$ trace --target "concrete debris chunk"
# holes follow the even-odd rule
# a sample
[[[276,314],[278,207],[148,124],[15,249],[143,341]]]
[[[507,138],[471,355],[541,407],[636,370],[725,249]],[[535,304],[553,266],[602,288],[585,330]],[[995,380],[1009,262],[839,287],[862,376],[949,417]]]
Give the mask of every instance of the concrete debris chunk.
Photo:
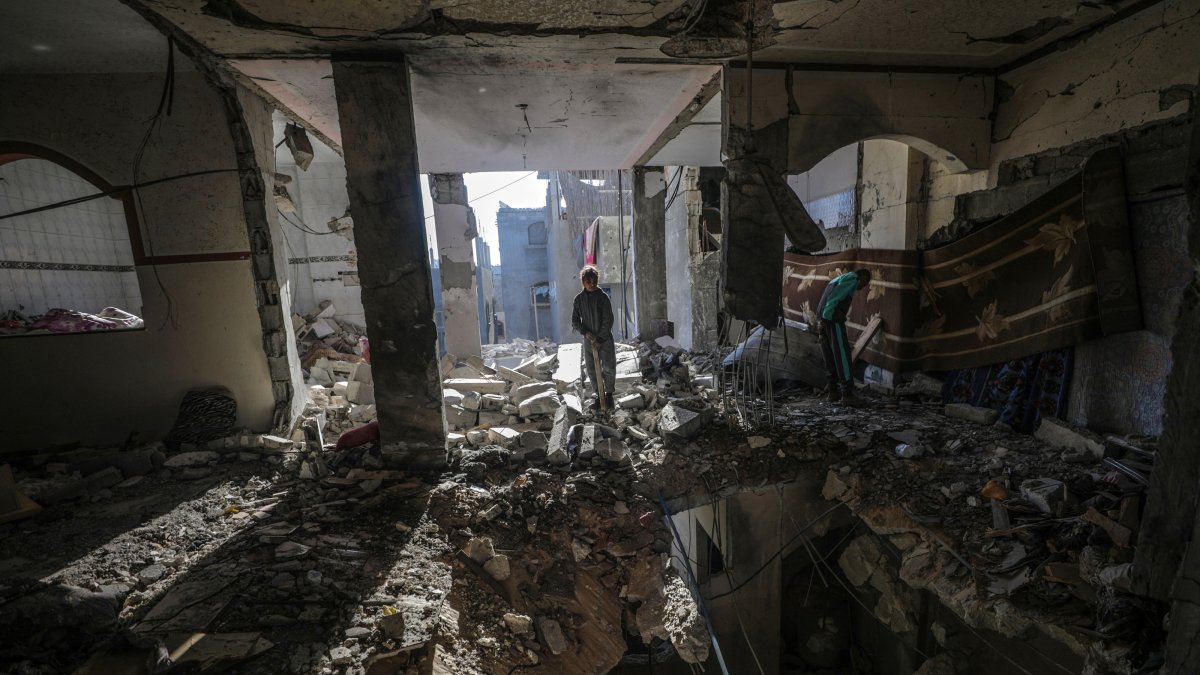
[[[1021,497],[1032,504],[1044,513],[1051,514],[1055,513],[1055,507],[1062,503],[1066,498],[1065,486],[1063,482],[1056,479],[1046,478],[1035,478],[1022,481],[1020,488]]]
[[[646,402],[640,392],[636,392],[621,397],[616,400],[617,405],[621,408],[627,410],[636,410],[646,407]]]
[[[988,425],[992,424],[997,421],[999,415],[998,411],[989,408],[985,408],[964,404],[947,404],[944,409],[944,413],[948,417],[966,420],[979,424]]]
[[[444,380],[443,384],[443,388],[454,389],[461,392],[475,392],[481,394],[503,394],[507,391],[508,385],[506,381],[499,379],[465,378],[452,378]]]
[[[503,581],[508,579],[511,573],[510,564],[508,556],[503,554],[498,554],[487,560],[483,565],[485,571],[498,581]]]
[[[548,441],[547,437],[544,432],[532,430],[522,431],[520,438],[520,445],[525,451],[542,450],[547,449]]]
[[[521,402],[519,408],[519,413],[521,417],[532,417],[538,415],[544,415],[553,413],[563,406],[563,401],[556,391],[547,391],[535,395]]]
[[[519,635],[529,635],[533,630],[532,619],[525,615],[508,612],[503,615],[503,620],[508,629],[513,633]]]
[[[628,452],[623,442],[617,438],[607,438],[601,440],[596,443],[595,448],[598,455],[603,459],[610,462],[620,462],[628,458]]]
[[[662,408],[657,418],[657,432],[666,439],[677,442],[683,442],[695,436],[700,430],[702,423],[702,418],[700,414],[673,403],[669,403]]]
[[[535,381],[517,387],[513,394],[512,399],[513,402],[519,404],[537,395],[549,392],[557,392],[557,388],[555,384],[550,382]]]
[[[523,385],[534,381],[533,377],[524,373],[502,366],[496,366],[497,375],[509,382],[518,385]]]
[[[547,461],[554,465],[562,465],[569,464],[571,460],[569,449],[570,430],[575,425],[576,415],[575,411],[564,405],[556,411],[552,430],[547,448]]]
[[[1063,420],[1051,417],[1043,417],[1039,426],[1034,433],[1035,437],[1051,446],[1070,449],[1085,451],[1091,454],[1093,458],[1098,459],[1104,457],[1104,443],[1097,435],[1073,428]]]
[[[553,373],[552,379],[560,392],[565,392],[582,379],[582,359],[584,355],[583,345],[576,343],[560,345],[559,351],[557,355],[557,366]]]
[[[555,655],[565,653],[568,649],[568,644],[558,621],[545,617],[538,617],[536,623],[538,636],[543,644]]]
[[[463,551],[473,560],[482,565],[491,559],[496,556],[493,546],[492,539],[485,537],[476,537],[469,540]]]
[[[462,393],[454,389],[443,388],[442,393],[443,403],[450,405],[460,405],[464,397]]]
[[[512,446],[520,439],[521,433],[511,428],[502,426],[498,427],[493,427],[488,430],[488,440],[492,443],[507,448]]]
[[[172,468],[178,468],[200,466],[208,465],[217,461],[221,457],[218,453],[211,451],[193,451],[179,453],[168,457],[164,462],[164,466]]]

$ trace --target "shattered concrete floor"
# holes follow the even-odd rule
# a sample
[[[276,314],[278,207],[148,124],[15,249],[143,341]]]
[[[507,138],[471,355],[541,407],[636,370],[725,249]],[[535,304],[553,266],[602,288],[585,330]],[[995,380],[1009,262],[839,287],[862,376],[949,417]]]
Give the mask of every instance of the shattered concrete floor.
[[[90,660],[81,672],[111,672],[120,665],[172,657],[183,670],[222,667],[239,672],[493,673],[537,665],[536,672],[603,673],[614,668],[628,648],[627,633],[673,641],[676,652],[712,665],[706,629],[680,578],[666,571],[672,536],[660,517],[659,494],[671,504],[694,503],[796,480],[825,481],[824,497],[847,504],[866,527],[841,552],[839,569],[888,627],[902,636],[920,620],[904,597],[915,589],[928,590],[970,626],[1017,638],[1037,631],[1066,646],[1095,672],[1123,672],[1153,656],[1162,614],[1120,591],[1130,551],[1099,532],[1112,523],[1082,517],[1078,497],[1122,490],[1093,459],[1064,454],[1027,435],[944,416],[941,404],[875,398],[862,408],[847,408],[802,396],[777,407],[774,430],[730,431],[731,419],[720,412],[694,440],[665,447],[659,441],[633,445],[617,462],[598,456],[555,467],[485,446],[474,457],[481,466],[430,483],[389,468],[371,447],[325,452],[330,473],[320,480],[300,480],[300,453],[285,448],[216,452],[199,466],[159,470],[134,484],[49,508],[34,519],[0,527],[0,590],[5,638],[0,657],[5,672],[63,672]],[[1011,495],[984,496],[998,485],[1014,492],[1029,478],[1054,478],[1069,486],[1047,514]],[[993,532],[998,500],[1013,514],[1008,533]],[[899,443],[923,448],[922,457],[904,459],[895,450]],[[956,657],[952,643],[942,645],[943,662]],[[888,555],[899,555],[898,570],[883,564]]]

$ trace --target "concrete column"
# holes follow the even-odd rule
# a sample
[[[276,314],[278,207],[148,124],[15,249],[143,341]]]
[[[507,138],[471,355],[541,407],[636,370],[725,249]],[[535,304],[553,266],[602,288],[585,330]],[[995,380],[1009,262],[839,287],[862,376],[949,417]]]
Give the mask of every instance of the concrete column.
[[[432,285],[426,242],[408,70],[402,56],[392,61],[333,61],[333,71],[351,211],[354,220],[362,298],[370,343],[383,453],[414,469],[434,469],[444,463],[444,429],[442,417]]]
[[[666,186],[663,167],[635,167],[633,174],[633,212],[634,274],[637,332],[647,336],[652,320],[665,320],[667,316],[667,281],[665,231],[665,214]]]
[[[547,222],[547,255],[550,281],[552,285],[551,315],[553,319],[551,327],[543,329],[543,335],[552,337],[557,343],[581,342],[583,338],[571,330],[571,317],[574,296],[582,290],[578,280],[579,266],[571,232],[571,224],[562,218],[561,197],[557,172],[551,172],[551,182],[548,197]]]
[[[462,174],[430,174],[429,179],[437,238],[446,351],[456,356],[479,356],[481,352],[481,338],[474,254],[475,241],[478,235],[474,213],[468,205],[468,197]]]

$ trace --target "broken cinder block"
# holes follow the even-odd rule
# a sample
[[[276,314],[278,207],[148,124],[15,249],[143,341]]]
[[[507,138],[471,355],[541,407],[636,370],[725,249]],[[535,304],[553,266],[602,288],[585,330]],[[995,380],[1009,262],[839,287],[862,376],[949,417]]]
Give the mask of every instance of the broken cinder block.
[[[1034,433],[1035,437],[1054,447],[1074,449],[1086,451],[1098,459],[1104,457],[1104,444],[1099,438],[1083,430],[1075,429],[1061,419],[1050,417],[1043,417],[1039,426]]]
[[[995,410],[964,404],[947,404],[944,409],[944,414],[948,417],[962,419],[984,425],[991,425],[998,419],[999,413]]]

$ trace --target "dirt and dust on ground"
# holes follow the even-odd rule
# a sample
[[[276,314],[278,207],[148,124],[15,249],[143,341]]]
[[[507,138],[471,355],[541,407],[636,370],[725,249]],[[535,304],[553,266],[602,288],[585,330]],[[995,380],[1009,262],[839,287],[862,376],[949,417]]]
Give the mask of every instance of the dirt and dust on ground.
[[[37,516],[0,527],[0,662],[6,672],[183,672],[212,668],[235,672],[409,673],[608,672],[629,654],[659,649],[686,663],[710,663],[710,637],[692,592],[670,562],[672,535],[663,522],[661,504],[694,495],[729,495],[806,476],[825,476],[825,498],[847,504],[869,529],[902,552],[900,582],[929,590],[972,624],[1013,634],[1037,629],[1113,667],[1153,658],[1162,613],[1128,594],[1123,584],[1137,529],[1138,463],[1107,459],[1152,456],[1152,444],[1138,439],[1074,439],[1064,432],[1050,441],[1082,446],[1063,450],[993,424],[984,412],[942,406],[921,388],[900,396],[871,396],[863,408],[831,405],[808,393],[776,401],[773,427],[746,428],[747,413],[720,393],[714,358],[665,342],[621,347],[616,410],[599,411],[581,382],[578,346],[524,345],[519,353],[444,363],[447,419],[458,420],[447,450],[448,471],[440,476],[411,476],[389,463],[374,443],[337,448],[337,437],[374,421],[373,405],[348,401],[349,382],[370,383],[362,358],[318,356],[327,372],[347,380],[311,385],[306,413],[290,438],[237,433],[172,449],[159,444],[59,453],[15,463],[19,486],[47,507]],[[879,588],[880,557],[863,540],[841,566],[848,580]],[[881,595],[875,612],[899,617],[905,610]]]

